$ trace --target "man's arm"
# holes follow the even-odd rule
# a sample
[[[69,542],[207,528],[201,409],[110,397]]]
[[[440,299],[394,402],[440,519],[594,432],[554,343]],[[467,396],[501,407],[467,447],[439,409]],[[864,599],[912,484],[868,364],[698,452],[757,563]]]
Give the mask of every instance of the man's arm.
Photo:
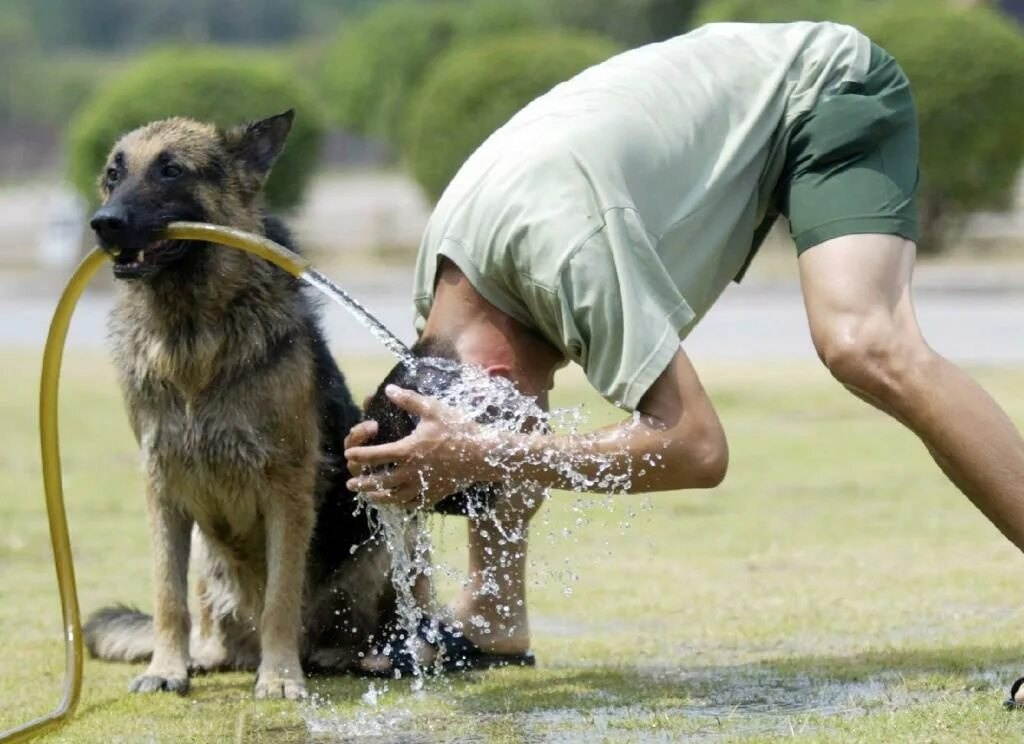
[[[516,479],[552,488],[596,492],[635,492],[712,487],[723,480],[728,458],[727,444],[720,422],[686,354],[680,349],[640,402],[635,417],[584,435],[525,434],[500,431],[464,419],[456,410],[414,392],[396,389],[389,394],[394,403],[421,418],[413,433],[400,441],[372,447],[358,446],[372,437],[375,427],[370,421],[355,427],[346,439],[346,457],[354,474],[366,467],[391,466],[387,472],[356,476],[348,484],[352,490],[364,492],[376,503],[432,504],[470,483]]]

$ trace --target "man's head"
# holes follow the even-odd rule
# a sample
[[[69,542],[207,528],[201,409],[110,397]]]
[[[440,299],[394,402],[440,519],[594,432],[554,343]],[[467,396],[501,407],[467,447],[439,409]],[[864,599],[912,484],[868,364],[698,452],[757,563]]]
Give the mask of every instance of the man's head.
[[[520,393],[509,379],[488,373],[485,369],[461,362],[454,343],[448,338],[428,337],[420,340],[411,349],[413,359],[399,362],[388,374],[365,404],[365,418],[377,422],[377,434],[367,445],[378,445],[400,440],[412,433],[418,423],[415,417],[392,402],[385,393],[386,386],[392,385],[440,400],[448,405],[457,406],[480,423],[497,425],[518,430],[526,428],[542,414],[535,400]],[[496,486],[489,484],[478,484],[448,497],[435,506],[435,510],[443,513],[473,516],[493,503]]]
[[[147,278],[204,250],[197,242],[159,240],[158,234],[172,221],[203,221],[249,230],[258,230],[262,220],[259,195],[290,130],[295,112],[290,110],[279,115],[223,131],[213,125],[179,117],[154,122],[126,134],[114,145],[99,180],[102,205],[89,222],[103,247],[115,254],[114,273],[119,279]]]
[[[385,388],[390,384],[438,399],[461,410],[479,422],[516,430],[532,430],[543,418],[547,392],[551,388],[554,372],[566,361],[557,349],[539,335],[489,303],[471,284],[455,263],[443,257],[437,267],[433,302],[420,339],[412,348],[412,362],[401,362],[392,369],[365,406],[365,417],[378,423],[378,432],[371,444],[382,444],[402,439],[413,431],[417,423],[411,415],[392,403],[385,393]],[[451,498],[442,502],[439,510],[446,511]]]
[[[426,339],[446,339],[446,345],[460,361],[486,371],[487,375],[509,379],[524,394],[544,399],[553,384],[554,372],[566,363],[565,355],[536,330],[528,327],[489,302],[473,285],[459,267],[450,259],[441,257],[436,269],[433,299],[422,329],[422,337]]]
[[[374,445],[397,441],[412,433],[416,425],[414,417],[394,404],[385,394],[386,386],[393,384],[402,388],[433,397],[439,397],[458,383],[462,375],[457,354],[453,344],[448,339],[435,338],[420,339],[410,350],[415,359],[414,363],[402,361],[394,366],[365,404],[365,418],[377,422],[378,430],[374,439],[367,444]]]

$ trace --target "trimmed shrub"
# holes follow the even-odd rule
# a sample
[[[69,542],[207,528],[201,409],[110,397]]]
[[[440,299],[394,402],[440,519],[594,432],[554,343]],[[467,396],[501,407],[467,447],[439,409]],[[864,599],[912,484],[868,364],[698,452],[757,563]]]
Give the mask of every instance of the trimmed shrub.
[[[633,47],[670,38],[685,32],[701,4],[700,0],[545,0],[545,4],[556,25],[560,27],[599,34],[627,47]]]
[[[990,10],[905,6],[895,1],[889,8],[866,16],[858,25],[898,60],[911,82],[917,104],[921,136],[921,187],[922,249],[939,250],[947,238],[956,234],[966,211],[1005,207],[1024,161],[1024,137],[1021,133],[1024,120],[1024,33]]]
[[[536,4],[500,0],[476,0],[470,3],[442,2],[425,3],[420,0],[403,0],[378,5],[343,30],[326,55],[320,86],[326,100],[330,102],[330,114],[335,122],[346,129],[396,145],[400,137],[408,102],[432,62],[453,45],[496,34],[539,27],[542,23]]]
[[[965,213],[977,209],[1002,207],[1011,195],[1024,158],[1024,144],[1020,122],[1024,120],[1024,37],[1019,28],[989,9],[958,7],[954,2],[935,3],[929,0],[714,0],[703,7],[699,21],[748,21],[833,20],[855,25],[894,56],[910,79],[917,105],[921,138],[921,183],[920,188],[921,250],[937,252],[959,231]]]
[[[7,69],[12,80],[18,80],[17,84],[11,87],[13,98],[7,100],[12,104],[10,108],[10,119],[17,123],[48,127],[63,128],[75,111],[81,107],[116,67],[116,62],[84,53],[63,53],[59,59],[45,60],[39,55],[27,60],[25,66],[13,66]],[[0,110],[6,108],[0,103]]]
[[[880,4],[900,0],[712,0],[703,4],[696,15],[697,25],[712,22],[784,22],[803,20],[818,21],[852,22],[857,16]]]
[[[418,92],[411,106],[404,151],[407,163],[414,177],[430,198],[436,200],[463,162],[490,134],[530,101],[584,69],[613,55],[618,50],[613,43],[599,36],[544,34],[494,39],[454,50],[437,62]]]
[[[91,200],[96,198],[96,179],[108,153],[119,136],[142,124],[179,114],[226,127],[278,113],[292,107],[298,112],[288,142],[267,183],[266,194],[269,205],[282,210],[298,205],[314,171],[323,134],[323,117],[311,94],[287,73],[285,67],[263,56],[195,48],[161,50],[148,55],[118,77],[100,87],[76,114],[68,127],[67,142],[70,173],[74,185]]]

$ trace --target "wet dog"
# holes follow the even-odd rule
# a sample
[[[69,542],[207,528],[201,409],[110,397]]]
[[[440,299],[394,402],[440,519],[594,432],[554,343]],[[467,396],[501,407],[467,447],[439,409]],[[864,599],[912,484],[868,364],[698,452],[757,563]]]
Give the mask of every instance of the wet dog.
[[[130,661],[150,659],[149,668],[131,683],[131,691],[188,691],[190,670],[255,669],[255,697],[296,699],[305,696],[304,669],[349,670],[394,617],[394,592],[389,579],[389,557],[352,492],[346,491],[342,441],[361,415],[324,341],[315,308],[298,280],[260,258],[215,244],[160,239],[166,224],[180,220],[208,222],[259,233],[292,248],[286,228],[262,209],[261,190],[292,126],[292,111],[228,130],[182,117],[159,121],[128,133],[114,145],[100,179],[102,205],[90,222],[103,247],[111,252],[119,299],[109,321],[113,352],[129,419],[140,448],[155,561],[155,600],[153,617],[120,605],[95,612],[85,627],[86,646],[99,659]],[[190,549],[197,569],[198,613],[190,622],[187,577]]]

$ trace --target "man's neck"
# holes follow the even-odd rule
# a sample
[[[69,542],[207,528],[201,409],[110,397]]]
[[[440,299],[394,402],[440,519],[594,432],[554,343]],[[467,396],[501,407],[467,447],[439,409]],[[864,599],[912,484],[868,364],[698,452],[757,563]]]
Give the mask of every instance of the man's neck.
[[[440,268],[433,303],[423,331],[424,336],[437,336],[452,339],[461,361],[482,367],[491,373],[506,376],[514,382],[523,394],[540,396],[552,386],[554,370],[564,361],[557,349],[483,298],[454,264],[445,261]]]

